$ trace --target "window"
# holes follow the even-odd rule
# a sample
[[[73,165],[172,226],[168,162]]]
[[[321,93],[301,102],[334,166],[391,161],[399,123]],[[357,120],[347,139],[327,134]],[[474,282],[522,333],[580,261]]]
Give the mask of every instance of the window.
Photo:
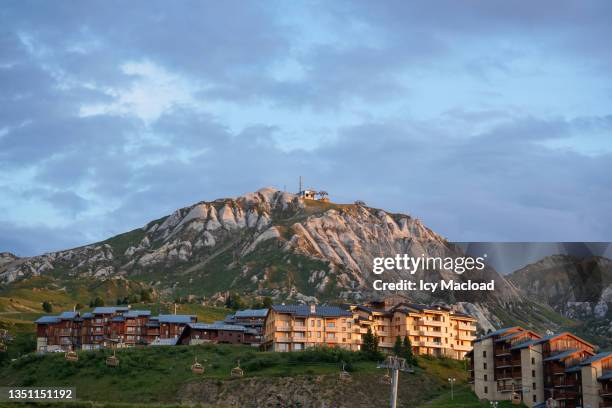
[[[536,384],[534,381],[532,384],[532,390],[536,390]]]
[[[313,320],[311,320],[311,327],[314,327],[315,323],[315,321]]]
[[[317,327],[321,327],[321,320],[317,320]]]
[[[335,333],[328,333],[327,336],[328,338],[333,339],[335,338]]]
[[[484,388],[484,393],[487,394],[488,392],[488,388],[486,385]]]
[[[487,357],[486,350],[483,350],[482,354],[483,358],[486,358]]]
[[[321,338],[321,332],[317,332],[317,338]]]
[[[488,375],[486,374],[484,374],[484,381],[488,381]]]
[[[483,363],[483,369],[485,369],[486,371],[487,367],[487,363],[485,363],[487,362]]]
[[[532,398],[532,399],[534,403],[537,402],[537,398],[535,394],[534,394]]]
[[[535,370],[532,370],[532,377],[535,377],[536,375],[536,374]]]
[[[335,323],[333,322],[329,322],[328,324],[328,328],[333,328],[335,327]]]
[[[535,357],[532,357],[531,360],[531,364],[534,365],[535,365]]]

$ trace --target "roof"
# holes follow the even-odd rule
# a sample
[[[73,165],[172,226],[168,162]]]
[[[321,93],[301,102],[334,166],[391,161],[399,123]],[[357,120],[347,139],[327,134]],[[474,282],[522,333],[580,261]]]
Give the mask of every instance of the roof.
[[[196,318],[196,316],[194,315],[160,315],[159,314],[158,319],[160,323],[191,323],[192,319]]]
[[[526,348],[536,344],[538,341],[537,339],[533,339],[531,340],[530,340],[518,343],[509,348],[511,349],[509,350],[516,350]]]
[[[125,320],[123,316],[116,316],[111,319],[112,322],[123,322]]]
[[[516,329],[522,329],[521,327],[516,326],[512,327],[502,328],[487,334],[473,341],[475,342],[479,342],[486,339],[496,336],[499,336],[504,334],[511,330]]]
[[[89,312],[84,313],[81,317],[84,318],[92,318],[93,316],[93,314]]]
[[[188,324],[189,327],[196,330],[214,330],[235,331],[241,331],[243,332],[247,330],[246,327],[240,325],[226,324],[218,322],[213,323],[194,323]]]
[[[612,371],[607,371],[602,374],[602,376],[598,377],[598,380],[607,380],[612,379]]]
[[[572,355],[579,351],[581,351],[577,349],[571,349],[567,350],[549,357],[546,358],[542,361],[554,361],[563,359]]]
[[[57,317],[61,319],[73,319],[78,316],[78,314],[77,312],[69,311],[65,311],[67,312],[63,312],[59,315]]]
[[[514,332],[504,336],[502,336],[495,340],[495,342],[501,342],[509,340],[514,338],[526,332],[518,331],[520,332]]]
[[[60,318],[56,316],[43,316],[41,317],[34,322],[37,324],[43,324],[58,323],[60,320]]]
[[[129,311],[129,307],[121,307],[117,306],[119,307],[97,307],[91,312],[94,314],[110,314],[120,312],[125,312]]]
[[[131,310],[124,314],[124,317],[129,318],[144,316],[149,316],[151,315],[151,311],[147,310]]]
[[[571,333],[567,332],[562,332],[560,333],[548,335],[539,340],[538,344],[539,344],[547,342],[564,335],[567,335],[584,343],[594,348],[595,346],[583,339]]]
[[[608,357],[612,356],[612,351],[608,351],[610,352],[602,352],[592,356],[584,360],[579,364],[583,365],[590,365],[590,364],[601,360]]]
[[[268,312],[268,311],[267,307],[263,309],[252,309],[240,310],[235,313],[235,317],[238,318],[265,318]]]
[[[349,311],[336,306],[323,306],[315,305],[315,313],[311,313],[310,305],[273,305],[271,309],[279,313],[286,313],[306,317],[310,316],[325,317],[351,317],[352,313]]]

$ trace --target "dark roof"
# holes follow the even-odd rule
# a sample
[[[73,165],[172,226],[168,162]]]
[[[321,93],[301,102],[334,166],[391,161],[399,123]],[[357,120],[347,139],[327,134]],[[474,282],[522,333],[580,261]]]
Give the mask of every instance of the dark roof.
[[[486,339],[496,336],[499,336],[513,329],[519,329],[521,328],[517,326],[513,326],[513,327],[502,328],[487,334],[473,341],[475,342],[479,342]]]
[[[509,350],[516,350],[526,348],[536,344],[538,340],[537,339],[533,339],[531,340],[530,340],[518,343],[509,348],[511,349]]]
[[[605,380],[612,379],[612,371],[607,371],[603,373],[602,376],[598,377],[598,380]]]
[[[119,306],[115,307],[97,307],[91,312],[94,314],[109,314],[121,312],[125,312],[129,311],[129,307],[122,307]]]
[[[263,309],[252,309],[240,310],[235,313],[235,317],[238,318],[265,318],[267,315],[268,311],[267,307]]]
[[[213,323],[194,323],[188,324],[189,327],[196,330],[214,330],[235,331],[241,331],[243,332],[247,330],[244,326],[238,325],[226,324],[218,322]]]
[[[518,332],[510,333],[510,334],[503,336],[502,336],[495,340],[495,342],[501,342],[506,341],[521,335],[522,334],[526,333],[527,332],[520,331]]]
[[[546,358],[542,361],[555,361],[563,359],[570,356],[579,351],[578,349],[570,349]]]
[[[610,352],[602,352],[588,358],[584,360],[579,364],[583,365],[589,365],[594,362],[596,362],[607,357],[612,356],[612,351],[608,351]]]
[[[571,333],[567,332],[561,332],[563,333],[551,334],[544,337],[538,341],[538,345],[554,339],[563,335],[568,335],[574,338],[579,340],[584,343],[594,347],[592,344],[581,338]]]
[[[58,323],[60,320],[60,318],[56,316],[43,316],[41,317],[34,322],[37,324],[43,324]]]
[[[352,313],[349,311],[336,306],[322,306],[316,305],[314,314],[310,310],[310,305],[273,305],[271,309],[280,313],[287,313],[305,317],[311,316],[324,317],[351,317]]]
[[[147,310],[131,310],[123,315],[125,316],[123,317],[128,317],[130,318],[144,316],[149,316],[151,315],[151,311]]]
[[[56,316],[61,319],[68,320],[74,319],[74,318],[78,316],[78,312],[68,311],[64,311],[66,312],[62,312],[60,315]]]
[[[197,316],[191,315],[160,315],[159,314],[158,319],[160,323],[191,323],[192,319],[196,317]]]

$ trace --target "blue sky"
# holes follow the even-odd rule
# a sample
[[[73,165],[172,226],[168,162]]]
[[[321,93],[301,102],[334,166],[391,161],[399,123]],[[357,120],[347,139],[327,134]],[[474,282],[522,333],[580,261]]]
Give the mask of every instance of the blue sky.
[[[373,206],[415,215],[436,231],[453,241],[611,241],[612,235],[612,48],[608,45],[612,34],[612,3],[604,1],[479,2],[390,1],[220,2],[4,1],[0,17],[0,250],[26,255],[85,244],[131,229],[194,202],[238,195],[267,185],[294,190],[301,174],[308,185],[330,192],[332,199],[343,203],[361,199]]]

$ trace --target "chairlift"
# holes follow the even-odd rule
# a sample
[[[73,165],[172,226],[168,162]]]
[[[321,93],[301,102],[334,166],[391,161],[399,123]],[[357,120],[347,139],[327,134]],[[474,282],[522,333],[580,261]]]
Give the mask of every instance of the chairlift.
[[[351,380],[351,376],[345,369],[345,364],[346,363],[342,362],[342,369],[339,375],[340,380],[345,381],[349,381]]]
[[[390,371],[391,370],[387,369],[387,372],[381,377],[380,382],[382,384],[391,384],[391,380]]]
[[[65,356],[64,356],[67,361],[78,361],[78,354],[72,349],[65,353]]]
[[[197,361],[197,356],[195,359],[194,357],[194,362],[191,366],[191,369],[192,373],[197,374],[203,374],[204,372],[204,366]]]
[[[106,365],[110,367],[115,367],[119,366],[119,360],[116,356],[116,353],[114,349],[113,350],[113,355],[106,358]]]
[[[240,360],[237,361],[237,366],[231,369],[231,377],[242,377],[244,376],[244,372],[242,368],[241,370],[240,364]]]

